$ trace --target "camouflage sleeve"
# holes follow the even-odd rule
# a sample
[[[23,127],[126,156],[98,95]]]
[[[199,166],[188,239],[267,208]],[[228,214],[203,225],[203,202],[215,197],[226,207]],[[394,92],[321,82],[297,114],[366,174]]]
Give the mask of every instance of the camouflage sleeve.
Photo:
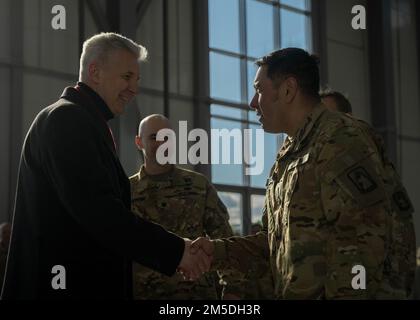
[[[263,261],[269,261],[269,249],[267,235],[267,216],[264,209],[262,221],[263,223],[263,230],[254,235],[239,237],[237,236],[224,239],[218,239],[214,241],[215,247],[214,260],[213,264],[218,268],[233,268],[245,274],[252,274],[256,277],[260,277],[267,273],[267,269],[268,263],[260,263]]]
[[[229,215],[227,209],[217,194],[217,192],[213,185],[208,184],[207,189],[206,205],[204,219],[204,228],[206,233],[210,238],[215,239],[224,238],[233,236],[233,232],[229,222]],[[219,278],[219,283],[223,288],[223,294],[233,294],[239,297],[242,297],[246,284],[245,276],[232,268],[221,268],[217,271]]]
[[[326,299],[373,298],[381,282],[388,243],[390,239],[390,204],[387,198],[381,175],[382,165],[377,151],[366,143],[366,139],[356,129],[348,128],[342,128],[337,130],[331,139],[324,146],[318,158],[321,196],[323,209],[326,219],[325,258],[326,270],[324,286]]]

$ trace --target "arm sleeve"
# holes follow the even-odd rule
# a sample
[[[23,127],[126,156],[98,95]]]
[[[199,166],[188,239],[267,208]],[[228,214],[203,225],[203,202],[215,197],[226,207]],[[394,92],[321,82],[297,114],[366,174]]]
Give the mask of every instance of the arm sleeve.
[[[165,230],[161,226],[147,221],[132,213],[123,203],[120,192],[116,186],[115,176],[109,170],[113,164],[112,154],[109,150],[109,158],[103,157],[105,147],[100,134],[85,111],[71,108],[63,108],[49,115],[43,136],[43,165],[47,175],[55,189],[59,198],[69,215],[89,234],[100,244],[119,254],[153,269],[171,276],[176,270],[183,255],[184,245],[183,239]]]
[[[245,274],[252,273],[257,276],[266,273],[268,263],[260,263],[263,261],[269,261],[269,248],[267,234],[267,215],[264,208],[264,213],[262,218],[263,226],[263,230],[254,235],[240,237],[236,236],[223,239],[216,239],[214,243],[215,247],[214,260],[214,265],[219,268],[233,268]]]
[[[233,232],[229,222],[229,215],[227,209],[217,194],[217,192],[213,185],[207,182],[206,205],[204,217],[204,225],[206,233],[210,238],[214,239],[233,236]],[[219,278],[219,282],[223,287],[223,293],[235,294],[236,296],[241,297],[245,289],[245,275],[242,273],[232,268],[224,268],[217,271]]]

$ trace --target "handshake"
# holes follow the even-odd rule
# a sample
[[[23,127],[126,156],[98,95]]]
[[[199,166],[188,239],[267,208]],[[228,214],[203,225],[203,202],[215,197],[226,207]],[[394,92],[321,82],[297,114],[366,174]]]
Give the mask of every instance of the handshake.
[[[212,263],[214,250],[214,245],[212,241],[208,238],[200,237],[193,241],[187,238],[184,238],[185,243],[185,247],[183,255],[180,263],[177,269],[177,271],[183,275],[184,279],[192,281],[196,280],[204,273],[209,271]]]

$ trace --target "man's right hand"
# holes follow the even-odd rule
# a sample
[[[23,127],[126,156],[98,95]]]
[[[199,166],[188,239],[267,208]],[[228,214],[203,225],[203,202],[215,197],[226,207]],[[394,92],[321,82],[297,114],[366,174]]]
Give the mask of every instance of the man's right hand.
[[[183,256],[177,270],[187,279],[190,280],[195,280],[199,278],[202,274],[209,271],[211,265],[212,255],[208,255],[204,250],[196,249],[192,249],[192,241],[188,239],[184,239],[185,243],[185,247]]]
[[[212,256],[213,258],[214,250],[214,246],[213,241],[208,238],[203,237],[199,237],[201,238],[198,238],[192,242],[191,247],[192,252],[194,253],[200,250],[200,249],[204,251],[208,256]]]

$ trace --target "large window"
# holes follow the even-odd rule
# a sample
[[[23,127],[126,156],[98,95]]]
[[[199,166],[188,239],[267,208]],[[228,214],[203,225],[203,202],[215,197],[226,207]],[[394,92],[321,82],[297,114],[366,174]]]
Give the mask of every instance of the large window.
[[[256,71],[254,60],[278,48],[289,47],[299,47],[310,51],[312,47],[311,30],[311,9],[309,0],[208,0],[209,27],[210,109],[210,128],[215,129],[254,129],[261,128],[254,112],[247,106],[254,95],[253,82]],[[230,213],[232,226],[236,234],[250,234],[252,224],[260,223],[265,191],[265,183],[279,147],[283,141],[283,135],[264,134],[264,171],[258,175],[245,175],[246,163],[211,164],[211,177]],[[248,147],[252,154],[256,153],[255,130],[253,130],[253,138]],[[241,149],[241,158],[247,149],[242,140]],[[235,149],[231,146],[230,160],[234,157]]]

